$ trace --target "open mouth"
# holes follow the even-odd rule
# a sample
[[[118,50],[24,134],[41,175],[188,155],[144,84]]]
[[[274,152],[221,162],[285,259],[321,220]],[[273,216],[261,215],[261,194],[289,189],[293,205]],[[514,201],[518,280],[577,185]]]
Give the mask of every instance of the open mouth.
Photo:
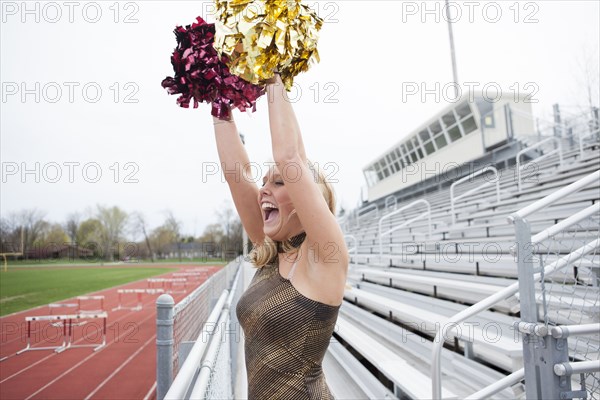
[[[274,220],[278,217],[279,213],[279,211],[277,207],[271,203],[262,203],[262,208],[264,212],[264,221],[266,222],[270,222]]]

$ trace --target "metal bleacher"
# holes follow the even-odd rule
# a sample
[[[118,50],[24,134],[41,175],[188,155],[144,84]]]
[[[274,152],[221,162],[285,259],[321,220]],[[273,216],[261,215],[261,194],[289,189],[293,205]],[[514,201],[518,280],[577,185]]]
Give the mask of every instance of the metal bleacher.
[[[336,399],[565,399],[580,398],[600,400],[600,135],[597,130],[548,137],[519,136],[502,148],[504,160],[433,186],[422,182],[349,212],[338,220],[346,236],[351,260],[343,302],[333,336],[322,364],[327,382]],[[157,303],[157,399],[203,399],[244,398],[246,391],[243,336],[233,308],[253,273],[249,263],[239,257],[177,305],[164,296]],[[201,309],[208,315],[199,322],[196,342],[188,342],[177,329],[186,318],[196,321]],[[565,132],[552,126],[550,132]],[[513,161],[505,157],[513,150]]]
[[[517,328],[522,321],[520,293],[516,289],[463,322],[444,326],[450,318],[497,294],[517,287],[520,275],[516,254],[515,227],[506,221],[509,216],[585,179],[591,183],[556,199],[527,218],[535,247],[531,258],[538,271],[557,263],[583,244],[591,243],[592,249],[574,263],[542,278],[534,287],[538,313],[546,317],[546,328],[574,322],[593,330],[600,321],[599,279],[600,265],[597,244],[600,222],[600,156],[597,132],[579,146],[572,138],[559,140],[560,148],[538,146],[524,152],[525,156],[539,159],[519,168],[517,162],[498,167],[497,179],[491,168],[485,173],[474,173],[458,185],[441,187],[420,197],[391,196],[382,202],[366,204],[339,219],[348,239],[351,261],[347,287],[335,337],[363,367],[358,379],[376,379],[397,398],[490,398],[525,398],[523,328]],[[599,363],[600,335],[595,333],[582,340],[577,336],[567,338],[570,361],[584,361],[586,376],[573,372],[570,380],[573,391],[564,392],[564,398],[600,399]],[[435,371],[432,349],[441,332],[444,345],[441,354],[440,393],[435,394],[436,381],[430,371]],[[325,364],[325,372],[337,398],[348,398],[336,382],[339,372],[329,374]],[[538,143],[546,138],[529,139],[521,148]],[[558,240],[548,232],[548,226],[561,233]],[[522,168],[522,182],[519,186],[517,169]],[[338,343],[329,353],[340,351]],[[451,205],[451,196],[459,198]],[[549,314],[555,320],[548,325]]]

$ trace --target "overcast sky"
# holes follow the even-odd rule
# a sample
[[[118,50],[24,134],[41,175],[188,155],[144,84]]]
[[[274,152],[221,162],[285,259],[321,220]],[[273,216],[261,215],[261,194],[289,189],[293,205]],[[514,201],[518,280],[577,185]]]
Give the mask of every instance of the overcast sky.
[[[4,216],[27,207],[41,209],[51,221],[62,222],[71,211],[83,213],[99,204],[143,212],[153,228],[161,224],[168,209],[184,223],[184,233],[200,235],[208,223],[216,222],[215,211],[231,203],[228,189],[214,169],[218,160],[208,104],[196,109],[180,109],[159,83],[173,73],[169,58],[176,43],[172,32],[176,25],[190,25],[198,14],[213,22],[212,2],[190,1],[76,2],[2,2],[0,45],[2,95],[0,112],[2,180],[0,212]],[[448,104],[448,99],[402,93],[408,82],[430,90],[452,82],[448,29],[442,2],[365,1],[308,1],[325,21],[319,43],[321,62],[297,78],[292,96],[309,157],[324,167],[325,173],[333,179],[340,204],[349,209],[357,205],[364,182],[362,167]],[[505,91],[521,90],[532,94],[534,114],[549,118],[554,103],[560,103],[566,113],[587,104],[583,65],[598,67],[599,1],[563,1],[452,2],[459,81],[498,85]],[[259,100],[256,114],[235,113],[251,159],[261,165],[271,157],[266,101]]]

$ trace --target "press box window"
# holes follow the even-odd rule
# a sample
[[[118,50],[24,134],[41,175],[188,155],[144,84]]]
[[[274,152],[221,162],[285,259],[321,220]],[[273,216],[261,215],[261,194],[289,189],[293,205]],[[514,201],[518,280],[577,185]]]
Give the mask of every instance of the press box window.
[[[455,126],[449,129],[448,132],[450,138],[453,143],[461,138],[461,134],[460,129],[458,125],[455,125]]]
[[[435,142],[438,149],[440,149],[446,146],[447,144],[446,138],[445,137],[442,132],[442,134],[441,134],[435,138]]]
[[[476,130],[477,126],[474,118],[472,116],[461,122],[461,124],[463,128],[464,134],[466,135]]]

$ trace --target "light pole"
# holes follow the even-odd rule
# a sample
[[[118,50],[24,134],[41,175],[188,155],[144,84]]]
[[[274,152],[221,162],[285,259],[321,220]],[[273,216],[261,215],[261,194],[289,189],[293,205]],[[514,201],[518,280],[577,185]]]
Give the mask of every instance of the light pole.
[[[446,17],[448,24],[451,53],[452,64],[453,76],[454,85],[455,99],[459,98],[458,97],[458,81],[456,63],[454,43],[452,25],[450,13],[449,0],[446,0],[445,3],[446,13]]]

